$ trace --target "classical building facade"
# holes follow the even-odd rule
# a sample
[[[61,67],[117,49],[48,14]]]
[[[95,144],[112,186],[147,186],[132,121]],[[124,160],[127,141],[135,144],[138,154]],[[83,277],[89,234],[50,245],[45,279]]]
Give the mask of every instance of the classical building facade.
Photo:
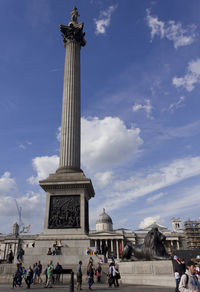
[[[97,252],[101,254],[105,254],[105,251],[108,256],[114,255],[117,259],[119,259],[122,253],[123,248],[128,240],[134,244],[135,244],[135,235],[133,231],[124,228],[113,230],[113,223],[111,217],[105,212],[104,208],[103,211],[99,216],[96,222],[96,230],[90,230],[89,237],[90,235],[90,247],[94,249]]]
[[[171,254],[173,251],[187,248],[185,238],[185,234],[182,228],[181,219],[179,218],[172,218],[172,230],[169,229],[155,222],[149,226],[145,228],[136,230],[132,230],[123,228],[113,230],[113,223],[111,218],[105,211],[103,208],[103,211],[99,216],[96,222],[96,230],[91,230],[89,234],[90,238],[90,247],[96,251],[103,254],[106,248],[108,256],[113,254],[118,260],[121,256],[123,249],[127,242],[130,242],[134,245],[139,245],[143,243],[144,239],[147,234],[152,228],[157,227],[161,233],[163,233],[166,237],[166,243],[165,243],[167,251]]]

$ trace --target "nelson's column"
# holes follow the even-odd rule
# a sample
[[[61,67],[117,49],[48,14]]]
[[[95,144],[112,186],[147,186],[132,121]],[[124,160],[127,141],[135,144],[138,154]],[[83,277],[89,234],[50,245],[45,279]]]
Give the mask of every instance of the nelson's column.
[[[91,180],[86,177],[80,167],[80,123],[81,119],[80,104],[80,48],[86,44],[83,29],[84,23],[78,23],[77,19],[79,15],[76,6],[71,13],[71,19],[68,25],[60,25],[60,30],[62,33],[66,52],[65,58],[64,79],[63,94],[62,115],[61,134],[59,167],[55,174],[50,174],[48,178],[40,182],[40,186],[46,191],[46,208],[44,224],[44,229],[43,236],[49,235],[59,237],[67,236],[81,238],[89,232],[88,200],[95,195]]]

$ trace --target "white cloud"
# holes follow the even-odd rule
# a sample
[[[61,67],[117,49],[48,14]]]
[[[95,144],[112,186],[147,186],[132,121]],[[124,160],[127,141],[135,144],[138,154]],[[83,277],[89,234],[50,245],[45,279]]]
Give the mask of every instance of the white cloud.
[[[40,231],[42,227],[41,221],[42,223],[44,219],[45,203],[46,197],[42,192],[36,193],[31,191],[17,198],[18,205],[22,208],[22,212],[21,214],[22,218],[22,222],[26,225],[30,224],[31,226],[31,231],[34,232],[38,232],[38,228]],[[1,232],[9,233],[8,232],[8,230],[11,230],[12,225],[15,221],[19,222],[18,213],[15,201],[13,197],[5,195],[1,198],[0,203],[0,218],[1,222],[5,222],[4,223],[1,228]]]
[[[59,142],[60,142],[61,136],[61,125],[57,130],[56,137]]]
[[[194,88],[196,83],[200,83],[200,58],[199,58],[194,61],[189,62],[187,69],[187,71],[184,77],[174,77],[172,81],[173,85],[176,87],[183,87],[189,92],[191,92]]]
[[[151,115],[153,107],[151,104],[150,100],[148,99],[146,99],[145,102],[145,104],[135,104],[132,108],[134,112],[136,112],[140,110],[144,110],[146,113],[148,118],[152,118]]]
[[[106,185],[112,178],[112,172],[107,170],[107,169],[122,162],[138,152],[140,147],[143,143],[143,141],[140,137],[140,129],[133,126],[131,128],[127,128],[123,121],[116,117],[105,117],[104,119],[94,118],[89,119],[83,118],[81,120],[81,138],[82,144],[81,151],[82,163],[85,169],[90,170],[91,174],[96,170],[95,180],[98,185]],[[37,176],[32,176],[27,180],[32,184],[37,184],[38,181],[48,177],[49,173],[53,173],[58,167],[59,157],[55,155],[51,156],[47,156],[37,157],[32,160],[34,170],[37,172]],[[58,127],[57,139],[60,140],[60,127]],[[106,172],[97,172],[101,170],[106,168]]]
[[[11,228],[12,224],[18,220],[18,213],[15,201],[16,198],[18,203],[22,208],[22,219],[25,224],[35,222],[38,220],[38,224],[40,224],[39,220],[43,220],[44,209],[45,203],[45,197],[42,192],[38,193],[32,192],[33,191],[28,192],[24,195],[19,196],[17,195],[18,191],[17,185],[14,178],[12,178],[10,172],[5,172],[0,178],[0,218],[1,222],[5,222],[1,228],[1,231],[8,233],[8,228]]]
[[[182,189],[180,192],[177,196],[172,196],[168,202],[158,204],[149,208],[146,208],[138,211],[137,214],[148,214],[155,213],[155,212],[161,216],[163,218],[174,216],[177,216],[177,213],[179,217],[182,213],[182,215],[189,214],[195,211],[195,209],[199,209],[200,199],[199,192],[200,194],[200,185],[197,185],[186,189]],[[180,195],[181,192],[181,197]]]
[[[117,7],[117,5],[112,5],[107,8],[109,9],[100,12],[99,20],[95,19],[94,20],[96,26],[96,30],[95,33],[98,34],[104,34],[106,33],[106,29],[110,26],[111,16],[113,12],[114,12]]]
[[[5,172],[0,178],[0,196],[3,196],[9,194],[14,191],[16,191],[17,187],[16,183],[14,178],[11,178],[11,176],[10,172]]]
[[[150,13],[150,9],[147,9],[146,12],[147,16],[146,17],[148,26],[150,27],[151,31],[151,41],[157,34],[161,39],[165,38],[169,40],[173,41],[175,49],[182,46],[186,46],[191,44],[195,41],[196,35],[196,26],[194,25],[187,26],[187,28],[183,28],[181,23],[176,23],[175,21],[171,20],[167,22],[166,22],[159,20],[157,16],[152,16]]]
[[[41,216],[43,219],[44,213],[44,212],[46,197],[42,192],[36,192],[30,191],[28,192],[17,200],[19,204],[22,208],[22,213],[23,217],[28,219],[31,217]],[[29,223],[31,223],[30,221]]]
[[[42,213],[41,212],[42,204],[44,208],[44,203],[45,197],[43,194],[39,193],[31,192],[29,192],[24,195],[23,195],[19,198],[17,198],[18,205],[23,208],[22,209],[22,219],[25,218],[29,218],[33,216],[37,213],[38,214]],[[16,204],[14,198],[10,196],[4,196],[1,198],[0,205],[0,216],[12,216],[14,215],[17,219],[18,214]]]
[[[161,218],[160,217],[159,215],[155,216],[149,217],[144,218],[142,222],[139,224],[139,228],[143,229],[149,226],[155,222],[159,222],[157,221]]]
[[[22,144],[20,144],[19,147],[20,148],[24,150],[26,149],[26,146]]]
[[[140,147],[143,143],[143,141],[140,137],[140,129],[133,126],[131,128],[127,128],[123,121],[116,117],[106,117],[101,120],[98,117],[89,119],[82,118],[82,135],[81,139],[82,143],[82,154],[81,152],[83,166],[88,169],[94,169],[97,171],[101,169],[110,169],[110,167],[121,163],[138,152]]]
[[[164,193],[160,192],[162,193],[159,193],[155,195],[148,198],[147,199],[146,201],[149,203],[155,202],[154,201],[159,199],[164,196]]]
[[[28,146],[32,145],[32,142],[28,141],[27,140],[24,144],[20,144],[18,147],[21,149],[25,150],[27,148],[27,144]]]
[[[195,25],[191,25],[189,26],[185,29],[182,28],[182,24],[180,23],[175,23],[175,21],[169,21],[166,28],[165,33],[166,38],[174,42],[174,47],[177,48],[182,46],[186,46],[192,44],[195,40],[196,36],[195,29],[196,31],[196,27]]]
[[[112,183],[114,177],[113,176],[113,172],[111,171],[107,171],[103,172],[99,172],[94,175],[95,185],[96,185],[101,188],[102,187],[104,187],[111,183]]]
[[[50,173],[54,173],[58,167],[59,161],[59,157],[55,155],[51,156],[45,156],[37,157],[32,160],[34,170],[38,173],[37,174],[36,176],[32,176],[28,178],[28,182],[32,184],[38,184],[39,180],[40,180],[44,179],[48,177]]]
[[[174,128],[164,129],[164,135],[160,137],[166,139],[177,137],[188,137],[199,134],[200,130],[200,120],[198,120],[194,122],[180,127]]]
[[[195,157],[190,157],[176,160],[172,162],[168,165],[162,167],[156,171],[153,171],[153,169],[148,170],[146,177],[143,170],[143,174],[139,174],[135,175],[124,181],[120,181],[115,184],[115,188],[120,191],[132,189],[134,194],[133,197],[138,197],[145,194],[155,191],[162,188],[179,182],[187,178],[195,176],[200,174],[200,157],[199,156]]]
[[[172,113],[174,110],[179,108],[183,106],[184,104],[183,103],[185,99],[184,95],[183,97],[182,95],[176,103],[174,103],[170,104],[169,109]]]
[[[158,20],[158,18],[156,17],[152,17],[150,14],[150,10],[148,9],[146,10],[147,16],[148,17],[146,17],[148,25],[151,29],[151,38],[152,40],[155,36],[156,35],[161,36],[159,37],[163,38],[165,34],[164,25],[165,25],[163,21]]]
[[[124,180],[116,179],[112,185],[112,189],[104,200],[103,204],[99,206],[99,210],[105,207],[109,210],[115,210],[120,208],[129,204],[138,198],[145,196],[151,193],[173,185],[192,177],[200,175],[200,157],[199,156],[195,157],[190,157],[176,160],[167,165],[162,167],[157,170],[150,169],[145,172],[145,170],[140,174],[136,173],[128,179]],[[109,203],[112,199],[112,204]]]

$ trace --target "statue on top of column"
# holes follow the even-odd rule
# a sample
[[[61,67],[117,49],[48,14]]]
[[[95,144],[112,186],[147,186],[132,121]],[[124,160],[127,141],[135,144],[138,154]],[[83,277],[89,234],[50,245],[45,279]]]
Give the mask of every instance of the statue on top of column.
[[[77,21],[77,20],[80,15],[79,16],[77,8],[75,5],[72,11],[71,12],[71,16],[72,14],[71,18],[71,22],[79,23]]]
[[[81,46],[85,46],[86,42],[84,38],[85,34],[83,31],[84,24],[83,22],[79,23],[78,24],[77,20],[80,15],[78,13],[77,7],[75,5],[71,13],[71,19],[68,25],[69,26],[61,25],[60,26],[60,30],[62,33],[63,38],[64,42],[64,45],[71,41],[75,41],[81,45]]]

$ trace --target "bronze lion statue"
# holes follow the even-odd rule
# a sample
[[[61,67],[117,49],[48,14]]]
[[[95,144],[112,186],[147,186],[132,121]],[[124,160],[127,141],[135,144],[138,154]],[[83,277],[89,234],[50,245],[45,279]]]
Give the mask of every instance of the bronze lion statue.
[[[166,251],[164,244],[164,243],[166,239],[165,235],[160,232],[157,227],[155,227],[150,230],[146,236],[142,245],[135,246],[131,246],[130,243],[126,245],[122,254],[122,260],[126,259],[139,260],[163,260],[170,259],[170,257]],[[132,254],[132,256],[129,255]]]
[[[122,252],[122,260],[131,260],[132,256],[132,253],[133,249],[132,244],[131,242],[127,242],[127,243],[124,248]]]

